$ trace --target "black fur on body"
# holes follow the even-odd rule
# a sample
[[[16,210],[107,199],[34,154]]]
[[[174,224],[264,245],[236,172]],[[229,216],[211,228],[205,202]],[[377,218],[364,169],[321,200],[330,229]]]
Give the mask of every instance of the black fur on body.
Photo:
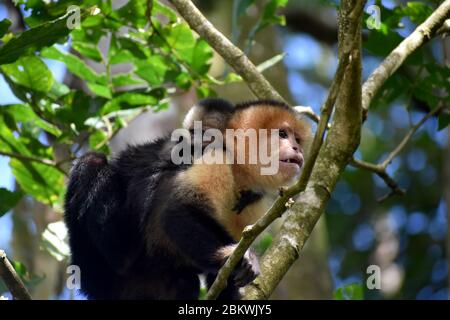
[[[217,256],[221,248],[234,245],[235,241],[213,215],[214,209],[203,195],[194,189],[176,187],[174,180],[180,172],[188,170],[191,165],[174,165],[170,158],[170,150],[173,143],[166,137],[150,143],[129,147],[109,163],[103,154],[89,153],[79,158],[72,167],[65,203],[65,219],[69,232],[69,240],[72,253],[72,264],[80,266],[81,272],[81,291],[92,299],[197,299],[199,294],[199,274],[207,274],[207,281],[210,286],[226,257]],[[238,286],[243,286],[254,278],[258,270],[245,258],[235,272],[235,280],[231,279],[228,287],[219,298],[224,299],[239,299]],[[236,200],[240,211],[254,199]]]

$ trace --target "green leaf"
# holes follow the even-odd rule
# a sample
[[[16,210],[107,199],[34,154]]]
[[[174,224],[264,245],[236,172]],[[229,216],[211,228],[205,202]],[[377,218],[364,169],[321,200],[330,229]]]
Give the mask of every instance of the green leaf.
[[[100,130],[97,130],[89,136],[89,144],[91,148],[92,149],[98,151],[105,151],[100,149],[104,146],[105,146],[105,142],[108,140],[108,136],[107,135],[104,131]]]
[[[117,13],[125,24],[133,26],[136,28],[142,28],[147,24],[146,12],[147,6],[146,1],[138,0],[130,0],[127,4],[116,10]]]
[[[383,57],[388,55],[403,39],[398,33],[394,32],[389,32],[388,34],[384,34],[375,29],[372,29],[369,34],[367,41],[363,43],[365,49],[369,50],[369,52],[375,55],[381,56]]]
[[[175,81],[176,85],[180,88],[187,90],[191,87],[192,83],[192,78],[189,74],[185,72],[181,72],[176,76]]]
[[[39,201],[45,204],[52,205],[57,202],[60,195],[61,189],[64,189],[64,175],[56,169],[50,166],[34,162],[23,161],[23,162],[16,159],[11,159],[10,164],[13,173],[17,181],[20,185],[23,191],[32,196]]]
[[[11,21],[5,18],[6,19],[1,20],[0,23],[0,38],[2,38],[6,33],[11,25]]]
[[[418,84],[414,90],[413,95],[415,98],[421,101],[426,103],[431,107],[433,108],[437,106],[439,102],[439,98],[436,95],[436,86],[432,79],[432,76],[428,76],[418,83]]]
[[[83,29],[72,30],[71,36],[73,40],[72,44],[72,48],[78,52],[82,55],[97,62],[102,62],[102,56],[98,48],[98,43],[105,34],[104,30],[100,27],[86,28],[83,27]]]
[[[335,300],[362,300],[364,297],[363,288],[361,284],[356,283],[343,286],[339,288],[334,291],[333,296]]]
[[[70,91],[69,87],[62,83],[55,81],[49,93],[49,97],[55,100],[69,93]]]
[[[5,64],[12,63],[22,56],[33,53],[44,47],[47,47],[52,45],[62,38],[68,35],[71,30],[67,26],[67,20],[69,13],[53,21],[47,22],[37,27],[26,30],[17,37],[12,39],[0,48],[0,65]]]
[[[87,82],[87,86],[95,95],[109,99],[113,98],[112,97],[111,89],[106,86],[101,85],[93,83]]]
[[[35,114],[32,109],[29,105],[21,104],[15,104],[11,105],[5,105],[0,107],[0,114],[4,114],[6,120],[8,115],[13,118],[15,122],[29,123],[34,125],[48,132],[57,137],[59,137],[62,133],[60,129],[54,125],[42,119]]]
[[[128,92],[119,95],[115,97],[104,106],[103,110],[103,114],[107,114],[111,112],[116,111],[123,109],[129,109],[144,106],[154,106],[158,104],[159,100],[154,96],[148,93]]]
[[[12,192],[4,188],[0,188],[0,217],[4,215],[6,213],[11,209],[16,206],[16,205],[23,195],[22,193],[18,192]]]
[[[262,256],[272,243],[273,241],[273,237],[269,232],[262,237],[261,238],[257,243],[254,248],[258,255]]]
[[[13,63],[1,66],[2,71],[7,75],[7,77],[15,83],[38,92],[49,92],[53,86],[54,80],[51,72],[43,61],[37,57],[33,56],[25,56]]]
[[[164,77],[167,70],[167,66],[164,60],[164,58],[158,55],[155,55],[148,58],[148,59],[136,61],[135,65],[137,66],[136,74],[141,78],[147,81],[151,86],[155,86],[160,85],[164,82]]]
[[[109,62],[110,64],[115,65],[113,64],[118,64],[132,62],[135,58],[133,54],[127,50],[120,50],[122,51],[118,51],[117,54],[111,56]]]
[[[134,79],[133,74],[131,73],[127,73],[125,74],[117,74],[113,76],[112,81],[113,85],[116,87],[124,86],[137,85],[141,85],[145,83],[144,81],[138,79]]]
[[[402,8],[403,14],[407,16],[411,19],[411,21],[417,24],[420,24],[424,22],[433,12],[433,8],[426,4],[422,2],[411,1],[407,1],[406,7]]]
[[[146,50],[143,46],[143,45],[129,38],[126,38],[122,37],[117,40],[121,50],[128,50],[132,55],[138,59],[145,59],[149,56],[146,54]]]
[[[41,55],[46,58],[59,61],[64,63],[67,67],[70,72],[82,79],[91,82],[97,83],[106,84],[106,77],[98,74],[92,69],[82,60],[76,56],[72,54],[63,52],[54,47],[50,47],[42,50]]]
[[[277,14],[277,10],[281,8],[285,7],[288,2],[288,0],[270,0],[268,4],[265,6],[262,18],[262,24],[265,22],[273,24],[276,24],[285,25],[285,20],[284,16],[280,15]]]
[[[444,129],[449,126],[450,122],[450,114],[442,113],[441,113],[438,118],[438,131]]]
[[[201,99],[209,97],[214,97],[218,95],[208,86],[199,86],[196,88],[196,92],[198,99]]]
[[[158,16],[156,15],[160,14],[165,16],[170,20],[167,22],[172,23],[176,22],[178,18],[176,14],[172,9],[167,6],[166,6],[159,2],[161,1],[153,1],[153,6],[152,15],[154,16]]]
[[[95,97],[93,98],[80,90],[72,91],[62,98],[62,106],[55,111],[55,115],[61,122],[71,124],[75,124],[77,130],[80,131],[84,130],[86,127],[84,123],[87,119],[93,116],[99,112],[104,104],[106,100],[100,97]]]
[[[3,114],[3,118],[4,122],[8,128],[12,131],[19,131],[16,120],[15,121],[14,115],[11,114],[6,112],[2,112]],[[6,108],[2,108],[0,111],[6,111]]]
[[[170,48],[176,52],[179,58],[191,64],[193,57],[193,53],[196,41],[192,32],[188,25],[184,23],[178,23],[163,29],[164,36]]]
[[[206,74],[209,70],[211,65],[210,60],[213,56],[212,50],[208,44],[203,39],[199,39],[196,43],[193,52],[192,61],[191,65],[193,69],[201,75]]]
[[[96,27],[101,25],[104,19],[104,16],[98,14],[96,15],[90,16],[85,19],[82,23],[82,28],[89,28]]]
[[[35,274],[31,274],[28,270],[24,264],[18,261],[11,261],[11,263],[16,272],[19,276],[27,288],[31,288],[42,282],[45,278],[45,276],[39,276]]]
[[[31,195],[40,201],[46,204],[54,204],[58,199],[58,197],[64,188],[64,175],[55,168],[44,164],[23,160],[19,160],[15,158],[10,158],[10,166],[15,177],[24,192]],[[16,138],[8,128],[4,124],[2,120],[3,116],[0,115],[0,150],[26,156],[31,156],[39,158],[51,158],[51,149],[44,146],[36,139],[28,133],[27,127],[27,123],[23,124],[20,138]]]
[[[24,154],[29,154],[29,153],[25,145],[24,145],[16,138],[11,130],[7,124],[6,124],[4,115],[0,113],[0,151],[6,152],[10,152]]]
[[[265,5],[263,13],[261,18],[255,26],[251,30],[248,35],[247,48],[246,52],[249,52],[252,43],[257,33],[258,33],[270,25],[277,24],[284,26],[285,24],[285,17],[282,15],[278,15],[277,11],[281,8],[285,7],[288,1],[289,0],[269,0],[269,2]]]
[[[73,43],[72,48],[78,52],[85,57],[93,60],[97,62],[102,62],[102,56],[99,49],[98,48],[97,44],[93,43],[85,42],[78,42],[78,41]]]

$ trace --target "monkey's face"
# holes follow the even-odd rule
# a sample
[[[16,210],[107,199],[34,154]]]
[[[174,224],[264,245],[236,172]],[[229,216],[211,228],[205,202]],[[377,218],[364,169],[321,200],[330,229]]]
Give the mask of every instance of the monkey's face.
[[[278,140],[279,148],[278,152],[279,166],[279,172],[280,178],[286,181],[293,177],[297,177],[303,164],[304,160],[300,137],[288,125],[284,125],[278,129],[279,141]]]
[[[304,156],[303,151],[309,136],[310,129],[308,124],[302,120],[298,119],[293,112],[274,107],[266,106],[246,109],[240,112],[241,114],[236,117],[238,125],[234,125],[234,128],[238,128],[246,130],[251,129],[256,129],[258,133],[257,143],[246,143],[245,148],[245,163],[241,164],[237,163],[242,171],[257,184],[267,188],[276,188],[282,186],[288,185],[295,181],[299,175],[304,162]],[[236,154],[243,151],[238,142],[235,146]],[[261,129],[265,132],[261,134]]]

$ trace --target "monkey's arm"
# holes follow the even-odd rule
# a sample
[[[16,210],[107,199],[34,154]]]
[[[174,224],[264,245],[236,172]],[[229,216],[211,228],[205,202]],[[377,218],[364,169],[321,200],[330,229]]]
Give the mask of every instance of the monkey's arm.
[[[169,202],[167,209],[164,214],[163,223],[163,227],[170,240],[183,256],[195,266],[204,272],[213,274],[217,272],[234,249],[236,244],[229,234],[226,231],[211,215],[211,208],[191,193],[189,197],[174,196]],[[242,286],[253,280],[259,272],[259,267],[258,262],[255,256],[249,253],[243,259],[234,272],[234,283],[238,286]]]

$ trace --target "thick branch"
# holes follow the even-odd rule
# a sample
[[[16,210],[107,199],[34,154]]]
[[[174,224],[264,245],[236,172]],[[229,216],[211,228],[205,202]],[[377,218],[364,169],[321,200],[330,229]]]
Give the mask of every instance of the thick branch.
[[[385,82],[403,63],[405,59],[426,42],[430,40],[437,32],[437,31],[450,16],[450,0],[445,0],[426,20],[426,21],[416,28],[414,32],[402,41],[384,60],[374,71],[369,77],[363,85],[362,102],[364,113],[367,114],[368,109],[372,100]]]
[[[254,94],[261,99],[273,99],[283,101],[283,99],[279,94],[258,70],[255,66],[248,58],[238,47],[234,46],[232,42],[216,29],[201,13],[190,0],[170,0],[180,14],[190,26],[194,30],[210,44],[222,57],[244,80]]]
[[[0,249],[0,276],[15,299],[20,300],[31,300],[31,296],[25,287],[23,283],[11,264],[8,259],[4,251]]]

